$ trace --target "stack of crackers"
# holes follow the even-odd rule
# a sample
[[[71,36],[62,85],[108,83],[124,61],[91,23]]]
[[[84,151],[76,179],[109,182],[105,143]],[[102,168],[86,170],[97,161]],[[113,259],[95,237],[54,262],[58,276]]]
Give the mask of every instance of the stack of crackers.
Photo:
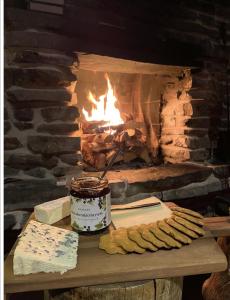
[[[204,235],[203,224],[204,226],[203,216],[196,212],[188,209],[176,206],[170,209],[173,211],[171,217],[158,221],[154,223],[137,225],[126,228],[119,228],[108,233],[100,237],[99,248],[104,250],[110,254],[124,254],[132,252],[143,254],[146,250],[155,251],[162,249],[181,248],[183,245],[190,244],[192,240]]]

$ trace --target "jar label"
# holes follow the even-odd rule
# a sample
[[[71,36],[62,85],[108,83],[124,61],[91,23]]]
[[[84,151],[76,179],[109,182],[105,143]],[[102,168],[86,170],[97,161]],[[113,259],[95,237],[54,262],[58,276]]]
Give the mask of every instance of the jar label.
[[[71,226],[75,229],[81,231],[96,231],[104,228],[108,226],[111,222],[111,207],[110,192],[107,195],[99,197],[94,198],[90,198],[84,199],[70,195],[71,203]]]

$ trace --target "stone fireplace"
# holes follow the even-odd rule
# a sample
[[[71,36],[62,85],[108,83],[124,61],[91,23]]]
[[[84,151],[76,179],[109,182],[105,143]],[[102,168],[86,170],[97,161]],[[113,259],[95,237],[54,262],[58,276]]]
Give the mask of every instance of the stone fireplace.
[[[97,170],[103,170],[116,152],[117,148],[123,146],[123,153],[118,155],[114,164],[122,167],[135,166],[134,160],[138,165],[149,166],[164,163],[179,163],[187,161],[203,161],[208,158],[209,140],[208,134],[209,118],[204,99],[191,94],[198,89],[192,85],[191,67],[169,66],[138,62],[96,55],[79,54],[79,70],[77,74],[78,78],[76,89],[78,107],[81,113],[80,117],[82,144],[81,148],[86,169]],[[110,108],[110,102],[107,83],[109,83],[115,103],[106,116],[106,106]]]
[[[128,45],[123,52],[109,42],[107,46],[99,47],[93,36],[90,44],[72,31],[70,24],[73,20],[77,11],[74,2],[68,0],[65,7],[67,15],[57,16],[16,7],[8,7],[6,14],[5,89],[5,171],[5,211],[17,209],[32,208],[35,204],[66,195],[67,191],[65,184],[67,178],[85,172],[102,172],[118,149],[122,148],[112,169],[108,174],[114,202],[128,202],[150,195],[156,195],[166,200],[186,198],[221,190],[228,188],[229,167],[225,165],[213,166],[207,162],[212,156],[219,130],[226,130],[226,122],[217,125],[218,113],[226,121],[226,104],[222,101],[221,88],[225,78],[221,70],[223,66],[217,49],[213,58],[204,53],[204,48],[195,58],[189,55],[190,48],[185,47],[182,39],[176,42],[176,49],[171,42],[162,48],[162,41],[158,40],[158,52],[154,52],[153,57],[147,55],[149,51],[131,44],[137,51],[138,55],[128,51]],[[83,107],[90,117],[101,95],[105,95],[110,87],[116,100],[114,106],[120,114],[120,121],[115,124],[108,124],[106,120],[87,119],[83,113]],[[171,56],[164,49],[170,48],[175,54]],[[199,44],[194,36],[193,49]],[[102,108],[108,106],[106,95]],[[180,51],[185,55],[178,60]],[[109,120],[114,119],[115,112]],[[102,36],[97,40],[102,41]]]

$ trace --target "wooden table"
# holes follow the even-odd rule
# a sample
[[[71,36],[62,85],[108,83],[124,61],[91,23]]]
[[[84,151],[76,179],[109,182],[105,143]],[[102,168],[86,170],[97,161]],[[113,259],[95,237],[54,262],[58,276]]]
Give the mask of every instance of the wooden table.
[[[176,277],[195,274],[199,274],[222,271],[227,268],[227,263],[226,258],[212,236],[215,235],[215,229],[210,221],[206,221],[207,229],[211,228],[212,232],[208,230],[206,237],[194,241],[191,245],[185,246],[180,249],[166,250],[161,250],[154,253],[148,252],[140,255],[134,253],[126,255],[110,255],[99,249],[98,244],[99,235],[89,236],[80,236],[78,254],[78,263],[76,269],[71,270],[61,275],[58,273],[42,273],[26,275],[19,275],[15,276],[13,273],[13,254],[15,245],[6,259],[5,264],[5,294],[27,291],[68,288],[122,282],[126,282],[159,278]],[[69,216],[55,224],[55,226],[70,229],[70,224]],[[226,233],[226,221],[218,232],[218,236],[222,232]],[[30,219],[34,219],[33,214]]]

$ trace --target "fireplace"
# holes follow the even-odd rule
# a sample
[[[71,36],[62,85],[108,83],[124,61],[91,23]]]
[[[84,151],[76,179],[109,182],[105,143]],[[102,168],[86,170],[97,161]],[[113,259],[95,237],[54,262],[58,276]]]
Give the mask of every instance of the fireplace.
[[[149,4],[152,8],[149,20],[142,19],[138,8],[132,3],[132,9],[136,9],[136,19],[131,18],[129,4],[123,2],[118,18],[112,14],[103,13],[104,7],[88,7],[71,0],[66,0],[64,14],[59,16],[29,10],[24,7],[15,7],[17,1],[10,2],[6,12],[5,89],[4,117],[5,145],[5,188],[6,210],[30,207],[42,202],[66,195],[67,191],[65,184],[68,176],[78,175],[82,172],[96,172],[97,176],[105,169],[119,149],[113,168],[108,174],[114,202],[130,201],[143,197],[155,194],[166,200],[187,197],[224,189],[228,186],[229,166],[215,166],[208,164],[217,145],[219,131],[227,131],[226,122],[229,116],[223,85],[226,73],[223,59],[222,46],[208,47],[197,33],[190,32],[189,26],[181,26],[177,21],[177,14],[193,23],[194,15],[190,10],[175,3],[169,4],[175,23],[170,19],[170,30],[167,29],[169,19],[168,14],[163,21],[156,17],[155,9],[162,10],[162,5]],[[107,101],[110,96],[114,102],[112,117],[98,118],[92,118],[92,109],[96,108],[99,99],[103,100],[100,104],[103,109],[110,105]],[[113,22],[122,20],[122,26],[110,26]],[[104,16],[111,18],[111,22],[98,20]],[[152,24],[153,20],[159,20],[159,27]],[[98,15],[93,10],[101,10]],[[119,113],[118,119],[113,116]],[[142,10],[145,17],[146,9]],[[117,1],[112,1],[115,6]]]
[[[89,171],[99,171],[104,170],[111,160],[114,159],[114,167],[118,169],[137,168],[160,165],[166,163],[178,163],[188,161],[203,161],[208,158],[209,139],[207,134],[209,123],[209,118],[205,109],[204,99],[198,99],[189,94],[195,90],[192,85],[191,67],[158,65],[102,56],[79,53],[79,69],[77,73],[78,79],[76,86],[76,91],[80,113],[81,143],[81,150],[83,159],[82,168]]]

